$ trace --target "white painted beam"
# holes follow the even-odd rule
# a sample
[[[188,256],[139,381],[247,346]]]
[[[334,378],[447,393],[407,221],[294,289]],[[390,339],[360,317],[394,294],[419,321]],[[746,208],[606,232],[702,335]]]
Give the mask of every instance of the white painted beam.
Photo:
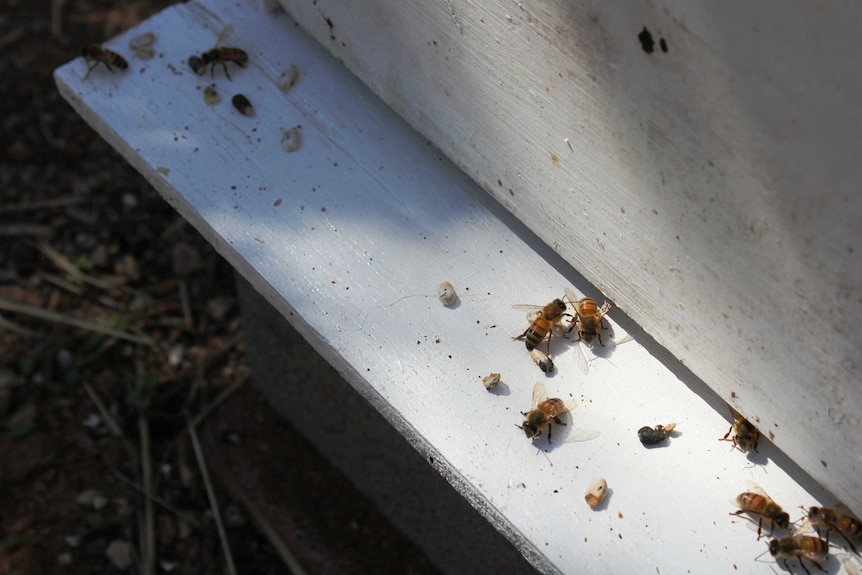
[[[805,0],[790,7],[782,2],[656,0],[625,5],[591,0],[469,1],[374,0],[363,2],[279,0],[303,27],[411,124],[717,392],[756,422],[800,465],[862,514],[862,192],[862,107],[862,51],[857,37],[862,4]],[[646,31],[653,42],[653,53],[646,53],[638,36]]]
[[[766,441],[750,460],[717,440],[729,426],[723,404],[692,376],[678,377],[637,342],[603,348],[586,376],[577,367],[572,341],[556,340],[551,348],[559,371],[545,379],[513,336],[527,327],[523,313],[510,309],[516,303],[544,303],[561,296],[564,286],[599,297],[587,283],[497,206],[473,182],[346,71],[284,13],[261,14],[242,4],[214,0],[176,5],[107,44],[122,54],[130,36],[155,32],[160,57],[144,62],[131,58],[128,72],[114,75],[101,67],[84,80],[86,65],[80,58],[57,70],[55,79],[64,97],[307,338],[324,357],[422,453],[433,455],[433,465],[541,571],[572,573],[731,571],[771,574],[772,560],[756,559],[766,548],[743,519],[729,517],[730,501],[754,479],[793,514],[797,505],[832,502],[831,497]],[[542,378],[554,395],[579,400],[569,425],[601,431],[593,441],[550,445],[530,442],[516,426],[530,405],[533,383]],[[235,28],[228,44],[244,48],[251,57],[247,69],[231,68],[232,82],[218,69],[215,81],[223,102],[209,108],[202,93],[211,80],[191,74],[185,59],[210,47],[228,24]],[[681,434],[663,448],[646,450],[636,439],[638,427],[678,421]],[[584,489],[595,476],[606,477],[612,492],[604,508],[592,512],[583,500]],[[458,289],[460,304],[444,308],[434,293],[444,279]],[[290,154],[281,149],[282,131],[301,124],[302,146]],[[246,94],[256,109],[255,117],[241,116],[229,103],[234,93]],[[300,71],[295,87],[286,93],[277,88],[280,73],[291,64]],[[487,393],[480,379],[491,372],[502,372],[505,385],[498,393]],[[839,567],[834,557],[825,564],[834,573]],[[618,341],[625,332],[611,320]]]

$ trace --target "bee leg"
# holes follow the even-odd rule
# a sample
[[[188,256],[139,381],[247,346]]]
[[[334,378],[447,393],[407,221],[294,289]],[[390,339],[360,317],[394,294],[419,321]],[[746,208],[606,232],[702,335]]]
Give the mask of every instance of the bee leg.
[[[732,424],[728,431],[723,437],[718,440],[720,441],[726,441],[733,429],[733,428]]]
[[[827,571],[817,562],[809,559],[810,562],[815,566],[822,572],[826,573]]]
[[[758,431],[755,436],[754,445],[753,443],[752,449],[756,454],[757,452],[757,446],[759,439],[760,435]]]
[[[557,417],[554,417],[553,419],[556,424],[564,426],[567,425]]]
[[[232,80],[229,74],[228,69],[226,65],[226,62],[222,61],[221,63],[224,69],[226,75],[229,80]]]
[[[551,443],[551,439],[552,427],[550,423],[548,425],[548,441],[549,445]]]
[[[94,68],[97,67],[99,62],[98,61],[88,66],[88,70],[83,79],[84,80],[86,80]]]
[[[848,544],[853,553],[857,555],[858,556],[860,556],[860,554],[856,547],[853,543],[849,537],[845,536],[842,533],[842,536]],[[828,545],[828,538],[827,539],[827,547]],[[827,537],[828,537],[828,533],[827,532]]]
[[[759,518],[758,523],[758,529],[757,540],[759,541],[761,537],[762,523],[762,518]],[[773,529],[774,531],[774,527],[773,525]]]
[[[601,333],[597,331],[596,334],[597,337],[600,344],[600,345],[604,347],[605,345],[602,340],[601,335]]]
[[[801,556],[798,559],[800,565],[807,574],[807,575],[811,575],[810,571],[808,569],[805,565]],[[785,562],[785,566],[787,567],[786,563],[786,559]],[[789,571],[789,566],[788,569]]]

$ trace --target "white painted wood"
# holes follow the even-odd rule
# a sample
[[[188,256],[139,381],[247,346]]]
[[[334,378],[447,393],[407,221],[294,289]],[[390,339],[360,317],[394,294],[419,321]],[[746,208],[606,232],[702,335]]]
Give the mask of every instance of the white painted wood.
[[[261,12],[268,13],[278,9],[279,5],[277,0],[247,0]]]
[[[758,423],[791,458],[862,513],[862,258],[862,146],[862,77],[858,31],[862,5],[851,2],[758,2],[648,1],[624,7],[608,2],[554,0],[466,2],[460,0],[352,2],[280,0],[301,25],[415,127],[725,399]],[[647,27],[656,50],[647,55],[637,37]]]
[[[830,496],[766,441],[750,460],[717,441],[729,424],[721,402],[693,377],[683,382],[635,341],[599,350],[586,377],[577,368],[572,341],[555,340],[552,349],[558,370],[550,379],[541,375],[521,343],[510,339],[527,327],[524,314],[510,308],[515,303],[544,303],[561,296],[565,285],[597,295],[579,276],[509,218],[466,176],[373,95],[283,13],[264,15],[241,4],[213,0],[175,5],[125,34],[155,33],[165,58],[142,62],[131,59],[129,72],[115,75],[100,67],[84,82],[85,63],[79,58],[56,71],[57,87],[78,112],[133,164],[420,452],[434,455],[433,465],[541,571],[570,573],[723,572],[772,573],[772,560],[759,557],[767,547],[744,520],[728,516],[730,501],[754,479],[795,516],[796,506],[832,502]],[[549,445],[529,442],[518,428],[536,380],[543,379],[553,394],[580,401],[569,424],[602,432],[597,440]],[[211,80],[190,73],[184,59],[211,46],[228,23],[234,25],[235,44],[251,54],[248,69],[231,68],[232,82],[218,69],[215,81],[223,101],[213,108],[204,105],[202,91]],[[635,438],[638,427],[678,421],[680,434],[667,447],[647,450]],[[586,487],[594,477],[605,476],[612,491],[603,509],[591,511],[582,498]],[[302,147],[291,154],[281,150],[282,131],[301,124]],[[246,94],[257,109],[253,119],[239,114],[228,102],[237,91]],[[448,309],[435,296],[440,282],[451,281],[461,302]],[[285,94],[277,88],[279,75],[291,63],[301,72],[294,88]],[[487,393],[480,379],[491,372],[501,372],[504,384],[497,393]],[[123,34],[106,45],[123,53]],[[834,556],[825,565],[833,573],[840,568]],[[617,341],[626,334],[612,321]]]

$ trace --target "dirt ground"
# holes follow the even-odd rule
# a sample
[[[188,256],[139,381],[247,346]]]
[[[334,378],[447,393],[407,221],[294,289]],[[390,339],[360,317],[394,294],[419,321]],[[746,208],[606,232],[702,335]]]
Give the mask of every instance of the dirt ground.
[[[3,130],[0,158],[0,574],[229,573],[217,524],[222,523],[238,573],[295,573],[272,540],[283,540],[307,573],[435,573],[428,560],[302,438],[263,403],[246,368],[232,268],[60,99],[52,78],[52,70],[77,56],[83,44],[107,39],[170,4],[162,0],[34,2],[30,0],[6,0],[0,4],[0,118]],[[197,416],[204,459],[213,477],[218,514],[214,514],[187,426]],[[276,510],[262,509],[249,490],[260,496],[278,489],[285,494]],[[279,538],[268,537],[265,524],[277,512]],[[52,18],[52,5],[63,9]]]

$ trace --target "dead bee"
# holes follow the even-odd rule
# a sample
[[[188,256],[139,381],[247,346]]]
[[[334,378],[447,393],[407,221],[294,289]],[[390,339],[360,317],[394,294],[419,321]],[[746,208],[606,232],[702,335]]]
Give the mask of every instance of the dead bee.
[[[533,349],[530,353],[530,356],[533,360],[536,363],[543,373],[549,373],[554,371],[555,366],[550,356],[537,349]]]
[[[795,535],[790,535],[770,541],[768,548],[771,555],[777,559],[782,558],[785,568],[789,570],[786,560],[796,558],[807,574],[812,575],[802,560],[806,559],[823,572],[827,571],[816,561],[825,559],[828,555],[828,545],[818,537]]]
[[[740,509],[729,515],[738,515],[745,512],[758,516],[758,540],[760,539],[762,522],[770,523],[773,533],[776,525],[783,529],[788,529],[789,521],[789,515],[757,485],[750,485],[751,491],[744,492],[737,496],[735,503]]]
[[[637,433],[640,442],[644,445],[654,445],[665,441],[670,435],[677,425],[675,422],[667,425],[657,425],[653,427],[645,426],[639,429]]]
[[[237,110],[241,113],[246,116],[254,116],[254,109],[248,98],[241,94],[237,94],[232,97],[232,103]]]
[[[730,407],[734,422],[724,437],[720,438],[721,441],[732,441],[733,445],[731,451],[735,448],[743,452],[750,450],[757,452],[756,448],[760,435],[756,427],[754,426],[738,412],[732,407]],[[731,439],[727,438],[733,433]]]
[[[223,66],[225,72],[228,79],[231,79],[226,64],[232,62],[244,68],[249,59],[247,53],[239,48],[231,47],[216,47],[205,52],[200,56],[204,66],[210,66],[211,74],[213,78],[215,66],[219,64]]]
[[[126,70],[128,67],[128,63],[123,57],[116,53],[97,44],[90,44],[83,47],[81,53],[87,63],[93,62],[89,66],[86,74],[84,77],[85,81],[90,73],[99,63],[103,63],[111,72],[114,72],[112,65],[120,70]]]
[[[562,334],[561,318],[565,315],[566,306],[562,300],[558,298],[544,306],[521,304],[516,305],[512,308],[526,310],[528,319],[532,324],[521,334],[512,339],[519,339],[524,338],[527,350],[531,351],[547,338],[549,347],[552,332]]]
[[[821,507],[813,506],[808,509],[807,518],[812,527],[816,529],[819,537],[821,534],[821,530],[825,531],[825,535],[827,546],[829,542],[829,533],[833,530],[837,531],[845,540],[853,553],[860,555],[852,540],[858,538],[862,532],[862,526],[858,520],[846,514],[840,514],[835,507]]]

